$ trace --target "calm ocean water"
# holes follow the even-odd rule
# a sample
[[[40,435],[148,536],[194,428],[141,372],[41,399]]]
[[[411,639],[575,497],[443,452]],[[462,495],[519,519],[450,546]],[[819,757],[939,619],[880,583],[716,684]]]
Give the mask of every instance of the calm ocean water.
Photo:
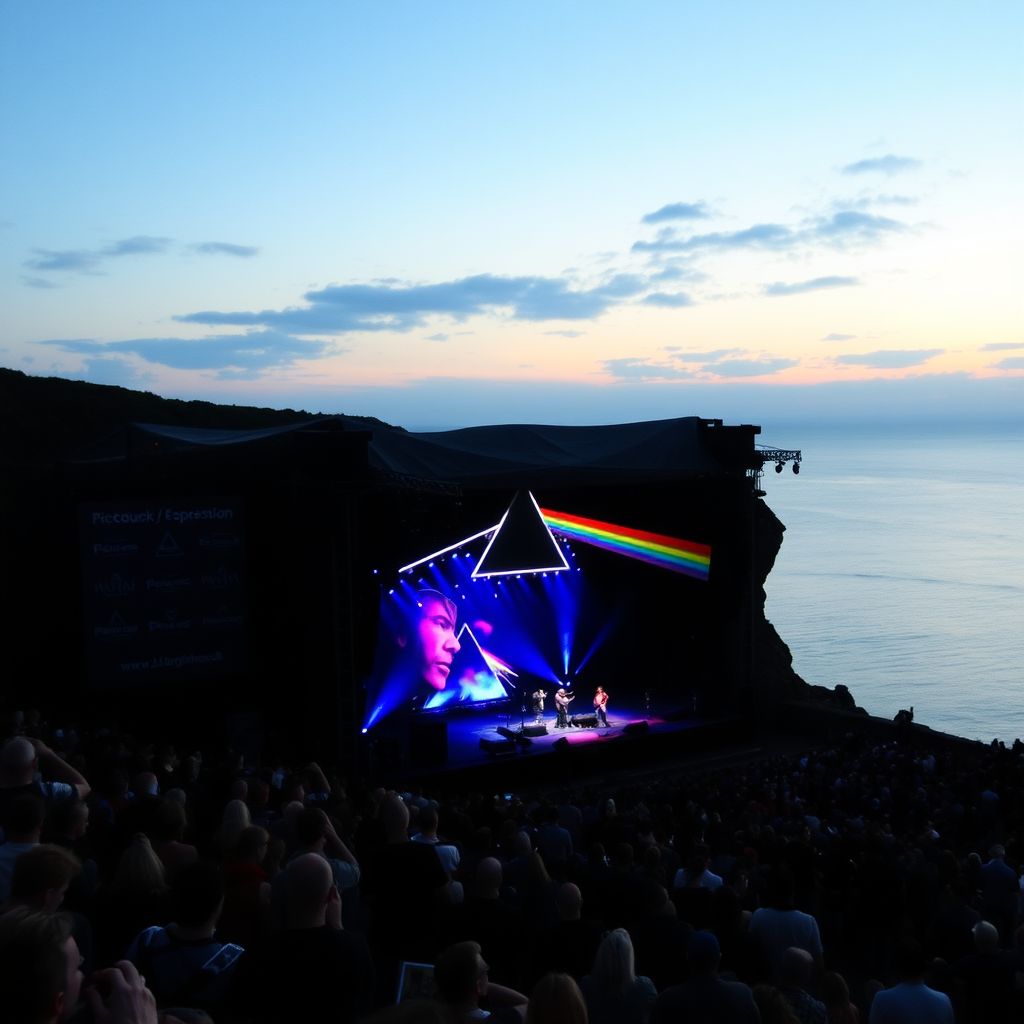
[[[918,723],[980,740],[1024,738],[1024,427],[882,428],[771,424],[759,440],[772,446],[803,450],[801,474],[767,472],[764,477],[765,500],[787,527],[783,546],[767,585],[767,615],[793,652],[795,669],[811,684],[847,684],[859,705],[875,715],[890,717],[913,704]]]

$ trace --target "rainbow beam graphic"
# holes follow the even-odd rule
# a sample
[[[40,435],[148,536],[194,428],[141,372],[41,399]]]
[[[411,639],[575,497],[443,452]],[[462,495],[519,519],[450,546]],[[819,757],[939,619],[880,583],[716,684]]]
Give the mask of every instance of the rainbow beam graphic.
[[[709,575],[711,550],[710,546],[653,533],[620,526],[541,508],[542,518],[551,530],[571,540],[584,543],[706,581]]]

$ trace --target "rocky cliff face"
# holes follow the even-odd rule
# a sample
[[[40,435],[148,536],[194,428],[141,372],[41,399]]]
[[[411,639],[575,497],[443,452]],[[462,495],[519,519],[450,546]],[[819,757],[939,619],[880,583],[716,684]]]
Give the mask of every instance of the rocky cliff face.
[[[781,548],[785,526],[762,499],[755,502],[755,560],[754,625],[755,680],[767,709],[780,700],[806,700],[849,711],[868,713],[857,705],[848,688],[840,683],[831,690],[826,686],[809,684],[793,670],[791,650],[764,614],[766,597],[765,584]]]

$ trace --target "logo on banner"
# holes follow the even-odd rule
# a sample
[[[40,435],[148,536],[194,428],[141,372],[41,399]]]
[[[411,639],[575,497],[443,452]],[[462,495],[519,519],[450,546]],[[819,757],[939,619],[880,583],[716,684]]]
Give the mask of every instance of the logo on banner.
[[[96,556],[106,558],[110,557],[129,556],[137,554],[139,546],[134,542],[119,538],[110,538],[93,544],[93,551]]]
[[[200,538],[198,542],[201,547],[212,550],[217,549],[226,549],[236,546],[241,543],[241,538],[233,534],[227,533],[216,533]]]
[[[219,630],[240,627],[244,622],[243,615],[231,611],[225,606],[221,606],[213,615],[204,615],[201,620],[201,625],[205,628],[215,629]]]
[[[178,611],[174,609],[166,609],[163,620],[150,620],[149,625],[149,633],[179,633],[191,629],[192,623],[191,619],[182,619],[178,617]]]
[[[150,592],[179,592],[190,589],[192,585],[192,579],[185,575],[173,574],[146,579],[146,589]]]
[[[175,557],[182,557],[184,553],[181,547],[169,532],[166,532],[154,555],[159,558]]]
[[[96,638],[107,641],[122,639],[136,636],[138,631],[138,624],[127,624],[116,610],[112,615],[107,625],[94,627],[93,634]]]
[[[93,584],[96,593],[106,597],[115,598],[129,595],[135,593],[135,582],[131,579],[116,573],[106,579]]]
[[[229,571],[223,566],[219,566],[214,573],[201,575],[201,586],[216,590],[227,589],[238,585],[240,581],[239,572]]]

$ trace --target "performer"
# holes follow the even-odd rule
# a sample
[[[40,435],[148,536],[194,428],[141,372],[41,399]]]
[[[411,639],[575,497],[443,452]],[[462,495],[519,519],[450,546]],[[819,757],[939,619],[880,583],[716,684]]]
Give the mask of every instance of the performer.
[[[567,711],[569,703],[576,698],[573,696],[568,696],[565,688],[560,688],[555,695],[555,701],[557,713],[557,719],[556,728],[563,729],[568,727],[568,720]]]
[[[606,709],[608,701],[608,695],[601,686],[598,686],[593,701],[599,725],[603,725],[605,728],[609,727],[606,714]]]
[[[543,716],[546,695],[543,688],[539,688],[532,696],[532,700],[533,710],[535,714],[535,722],[540,723]]]

